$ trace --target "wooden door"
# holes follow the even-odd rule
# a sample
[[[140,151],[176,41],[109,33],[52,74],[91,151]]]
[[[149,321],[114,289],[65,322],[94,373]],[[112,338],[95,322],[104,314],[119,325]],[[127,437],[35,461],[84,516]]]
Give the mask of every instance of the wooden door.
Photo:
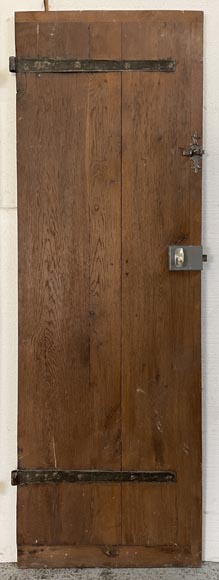
[[[27,567],[100,566],[117,567],[179,565],[199,565],[201,560],[201,446],[200,321],[201,271],[168,271],[168,248],[173,245],[198,246],[201,242],[201,168],[189,154],[192,134],[202,135],[202,12],[91,12],[16,13],[16,60],[12,59],[10,68],[17,73],[18,204],[19,212],[19,394],[18,469],[11,478],[18,487],[18,563]]]

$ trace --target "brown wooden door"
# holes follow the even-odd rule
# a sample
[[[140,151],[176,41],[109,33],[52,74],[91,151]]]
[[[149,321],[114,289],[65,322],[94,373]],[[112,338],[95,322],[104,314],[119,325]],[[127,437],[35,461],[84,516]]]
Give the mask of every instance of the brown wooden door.
[[[200,271],[168,271],[168,245],[199,245],[201,241],[201,169],[194,171],[193,160],[182,154],[182,148],[188,148],[194,131],[202,135],[202,12],[82,12],[16,13],[16,49],[17,103],[19,242],[19,391],[18,470],[12,478],[18,485],[18,561],[21,566],[131,566],[198,565],[201,560],[201,494]],[[72,65],[99,68],[101,72],[56,72]]]

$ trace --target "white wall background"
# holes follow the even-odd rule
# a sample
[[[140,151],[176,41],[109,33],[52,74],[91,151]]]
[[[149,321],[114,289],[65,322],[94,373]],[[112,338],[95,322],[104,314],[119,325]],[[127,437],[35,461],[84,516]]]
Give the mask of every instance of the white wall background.
[[[208,264],[202,276],[203,300],[203,449],[204,485],[203,520],[203,555],[205,560],[219,561],[219,2],[213,0],[49,0],[49,10],[114,9],[131,9],[203,10],[205,15],[204,102],[204,146],[206,153],[204,160],[203,207],[203,244],[209,258]],[[43,0],[0,0],[0,244],[0,562],[16,561],[16,489],[10,487],[10,471],[16,467],[17,362],[17,288],[16,187],[15,80],[15,76],[8,73],[8,56],[14,54],[14,11],[43,10]]]

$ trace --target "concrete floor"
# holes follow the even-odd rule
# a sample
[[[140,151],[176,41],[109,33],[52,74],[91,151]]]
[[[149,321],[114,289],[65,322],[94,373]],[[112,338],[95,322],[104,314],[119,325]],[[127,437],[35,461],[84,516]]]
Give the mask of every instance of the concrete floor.
[[[171,568],[161,569],[122,569],[118,570],[108,569],[70,569],[48,570],[28,570],[18,569],[15,564],[0,564],[0,580],[219,580],[219,563],[206,563],[199,569]]]

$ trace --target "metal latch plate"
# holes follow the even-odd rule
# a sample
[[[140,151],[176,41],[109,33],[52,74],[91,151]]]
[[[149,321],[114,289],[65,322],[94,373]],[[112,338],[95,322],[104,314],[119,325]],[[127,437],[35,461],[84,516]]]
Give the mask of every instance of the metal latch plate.
[[[198,271],[203,269],[203,248],[200,244],[200,246],[191,245],[183,246],[172,245],[174,246],[169,246],[169,271]]]

